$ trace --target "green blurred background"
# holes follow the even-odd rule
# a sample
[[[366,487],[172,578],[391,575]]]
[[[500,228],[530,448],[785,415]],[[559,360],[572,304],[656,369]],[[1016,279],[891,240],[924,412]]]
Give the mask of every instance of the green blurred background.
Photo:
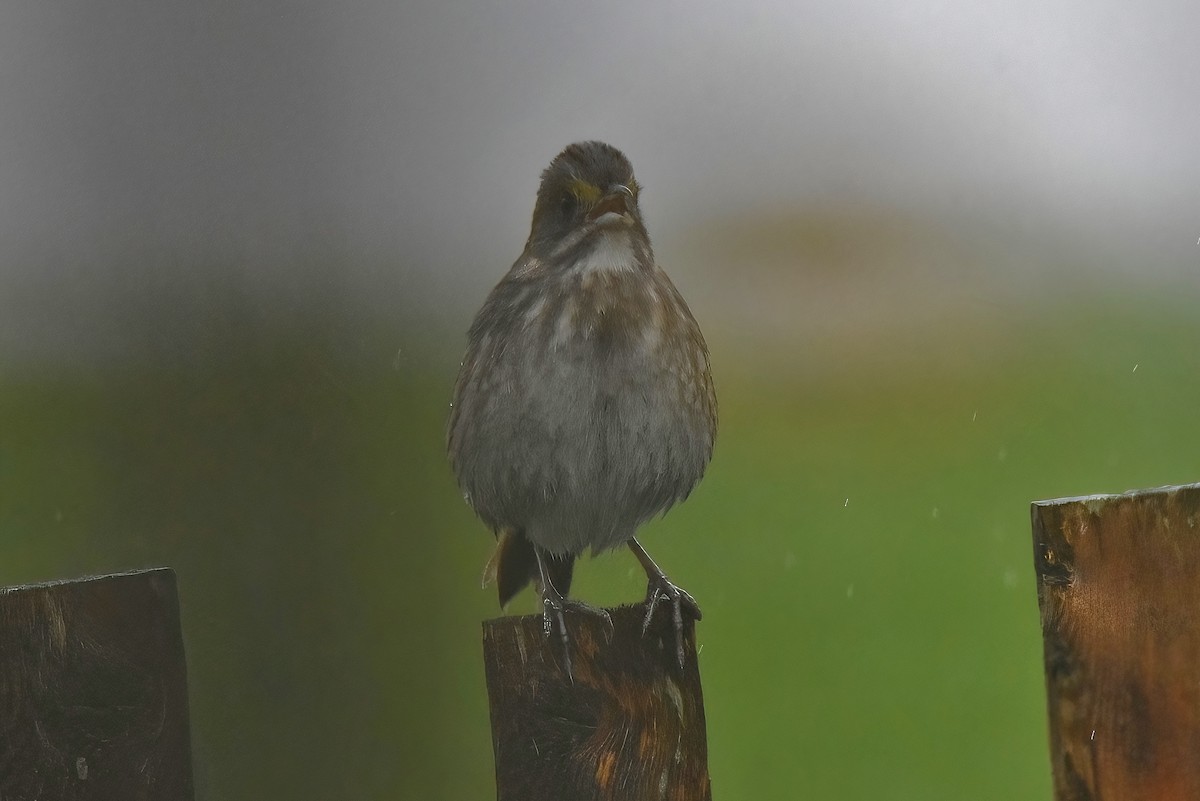
[[[1188,84],[1200,58],[1180,35],[1194,29],[1194,10],[1103,8],[1084,25],[1070,3],[969,11],[934,5],[791,9],[769,5],[570,9],[531,2],[502,12],[472,5],[123,3],[17,4],[0,13],[0,149],[0,357],[0,583],[11,584],[165,564],[179,571],[199,799],[484,799],[494,795],[479,621],[497,614],[494,592],[478,588],[492,538],[461,502],[443,455],[443,423],[470,315],[521,249],[540,169],[570,140],[600,136],[626,150],[638,171],[655,248],[705,327],[721,404],[721,431],[711,471],[689,501],[643,531],[648,550],[704,607],[700,639],[715,798],[1049,799],[1050,785],[1029,508],[1031,500],[1200,480],[1200,324],[1196,262],[1200,119]],[[582,562],[576,594],[603,605],[638,600],[645,580],[627,553]],[[528,592],[509,612],[534,611]]]

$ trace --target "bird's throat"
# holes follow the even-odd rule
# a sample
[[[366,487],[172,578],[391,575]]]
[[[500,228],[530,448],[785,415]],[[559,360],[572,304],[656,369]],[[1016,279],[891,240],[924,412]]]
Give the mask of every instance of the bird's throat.
[[[583,251],[574,266],[573,270],[585,275],[600,272],[626,272],[638,269],[641,254],[628,230],[599,231],[590,247]]]

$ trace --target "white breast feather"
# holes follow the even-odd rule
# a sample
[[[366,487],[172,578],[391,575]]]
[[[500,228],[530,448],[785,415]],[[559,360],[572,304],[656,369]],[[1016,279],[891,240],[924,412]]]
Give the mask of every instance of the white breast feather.
[[[585,274],[600,271],[630,271],[635,269],[636,258],[630,237],[624,233],[612,233],[602,236],[594,247],[576,263],[575,269]]]

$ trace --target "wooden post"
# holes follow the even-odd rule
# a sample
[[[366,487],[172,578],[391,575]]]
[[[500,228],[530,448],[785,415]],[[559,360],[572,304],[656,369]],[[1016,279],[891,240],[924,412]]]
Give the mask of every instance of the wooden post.
[[[193,798],[186,682],[175,574],[168,568],[65,582],[0,589],[0,797],[3,801],[123,799],[130,801],[189,801]]]
[[[489,695],[499,801],[653,801],[711,801],[703,702],[694,639],[694,621],[686,620],[685,667],[681,670],[675,658],[675,632],[667,614],[657,614],[644,638],[642,632],[643,606],[628,606],[610,610],[614,627],[612,635],[597,616],[567,613],[572,645],[573,683],[562,671],[559,638],[544,636],[541,616],[505,617],[484,622],[484,655]]]
[[[1115,495],[1065,499],[1032,504],[1032,514],[1039,601],[1043,629],[1052,767],[1057,801],[1193,801],[1200,798],[1200,484]]]

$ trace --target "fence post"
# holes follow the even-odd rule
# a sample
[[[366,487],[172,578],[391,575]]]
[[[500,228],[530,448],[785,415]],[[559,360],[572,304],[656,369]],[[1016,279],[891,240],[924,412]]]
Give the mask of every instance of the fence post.
[[[0,800],[17,801],[40,799],[159,801],[189,801],[193,798],[186,679],[175,574],[168,568],[0,590]]]
[[[644,637],[642,631],[643,606],[609,609],[614,627],[611,637],[602,621],[594,615],[569,614],[567,620],[572,639],[573,684],[559,668],[558,639],[544,637],[541,616],[499,618],[484,622],[484,656],[490,704],[498,801],[646,801],[653,798],[674,801],[711,801],[703,702],[692,621],[686,620],[685,667],[681,670],[675,658],[675,632],[667,614],[657,614]]]
[[[1032,507],[1033,534],[1043,635],[1052,768],[1057,801],[1142,801],[1194,801],[1200,797],[1200,484],[1127,493],[1037,502]]]

